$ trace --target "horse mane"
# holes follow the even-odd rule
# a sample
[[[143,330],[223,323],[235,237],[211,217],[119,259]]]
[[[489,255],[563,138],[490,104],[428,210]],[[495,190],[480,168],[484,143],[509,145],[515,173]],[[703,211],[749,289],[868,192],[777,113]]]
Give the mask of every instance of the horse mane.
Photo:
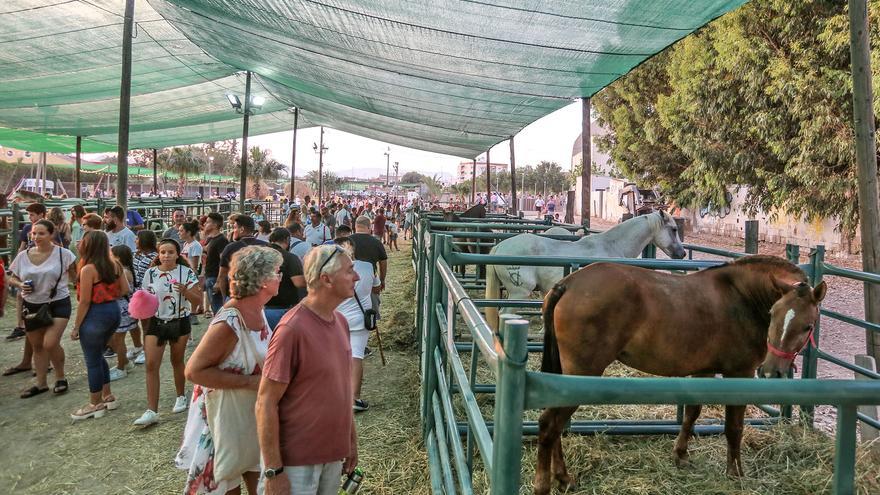
[[[749,269],[765,267],[775,270],[780,270],[790,274],[795,275],[803,282],[807,282],[807,276],[798,266],[780,257],[768,255],[749,255],[723,264],[707,268],[703,271],[716,270],[726,268],[742,268]]]

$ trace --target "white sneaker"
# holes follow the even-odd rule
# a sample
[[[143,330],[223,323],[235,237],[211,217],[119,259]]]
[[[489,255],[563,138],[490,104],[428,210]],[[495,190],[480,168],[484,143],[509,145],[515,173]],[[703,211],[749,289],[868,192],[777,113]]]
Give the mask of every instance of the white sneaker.
[[[126,354],[129,360],[133,360],[139,356],[143,354],[143,348],[141,347],[135,347],[133,348],[128,350]]]
[[[147,426],[155,424],[159,422],[159,415],[155,411],[148,409],[141,417],[134,421],[133,425],[142,426]]]
[[[172,413],[179,413],[184,411],[188,409],[188,401],[186,395],[178,396],[172,409]]]
[[[130,360],[129,360],[124,368],[126,372],[130,372],[131,371],[135,368],[134,363]]]
[[[144,364],[146,359],[145,354],[144,352],[140,352],[133,360],[134,364]]]
[[[120,369],[117,366],[109,370],[109,378],[111,382],[124,378],[127,376],[126,370]]]

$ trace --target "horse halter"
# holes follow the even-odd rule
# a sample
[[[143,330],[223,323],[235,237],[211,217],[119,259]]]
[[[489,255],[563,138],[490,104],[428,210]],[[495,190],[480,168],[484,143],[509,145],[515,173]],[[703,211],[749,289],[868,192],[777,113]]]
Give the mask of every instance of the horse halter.
[[[767,343],[767,348],[770,353],[777,357],[791,361],[794,361],[799,353],[810,344],[814,347],[817,347],[814,338],[814,325],[811,325],[808,336],[804,343],[799,350],[793,353],[786,352],[772,345],[768,338]]]

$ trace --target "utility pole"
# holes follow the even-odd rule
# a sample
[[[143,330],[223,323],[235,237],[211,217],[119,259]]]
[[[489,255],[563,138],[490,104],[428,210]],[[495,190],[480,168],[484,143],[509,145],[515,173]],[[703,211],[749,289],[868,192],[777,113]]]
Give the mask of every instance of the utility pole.
[[[76,147],[75,170],[75,184],[76,196],[74,197],[80,198],[82,197],[81,190],[81,160],[82,140],[82,136],[77,136],[76,141]]]
[[[386,184],[385,182],[386,189],[389,185],[390,167],[390,145],[387,150],[384,154],[386,157]]]
[[[320,128],[319,145],[318,149],[319,153],[318,183],[318,205],[320,205],[322,201],[323,189],[323,153],[325,149],[323,143],[324,129],[322,125]]]

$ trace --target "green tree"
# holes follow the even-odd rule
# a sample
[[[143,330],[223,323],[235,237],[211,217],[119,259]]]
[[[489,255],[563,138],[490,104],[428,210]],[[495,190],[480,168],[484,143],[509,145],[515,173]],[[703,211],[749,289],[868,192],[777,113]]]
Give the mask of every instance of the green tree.
[[[251,184],[251,194],[255,199],[263,196],[262,191],[263,181],[270,182],[274,182],[281,178],[286,177],[286,166],[271,158],[269,150],[264,150],[257,146],[249,148],[248,159],[247,177]],[[235,167],[235,176],[240,177],[240,165]]]
[[[176,174],[178,178],[178,186],[177,193],[178,197],[183,197],[187,183],[188,175],[201,171],[207,166],[207,157],[200,148],[192,146],[186,146],[184,147],[175,147],[169,150],[164,151],[160,161],[164,170]]]
[[[417,172],[413,171],[409,171],[401,177],[399,182],[402,184],[416,184],[422,182],[424,176]]]
[[[341,190],[344,180],[332,172],[328,171],[323,171],[322,178],[323,176],[323,193],[326,194],[335,192]],[[314,191],[318,191],[318,170],[310,170],[306,176],[306,180],[312,189]]]
[[[856,191],[846,2],[763,0],[751,2],[675,45],[673,49],[647,62],[593,98],[602,123],[612,128],[613,134],[600,141],[621,171],[644,186],[658,185],[681,206],[701,207],[710,202],[723,205],[725,192],[732,186],[747,186],[746,211],[775,209],[809,218],[838,216],[842,231],[851,234],[858,225]],[[873,46],[877,47],[880,0],[869,2]]]

